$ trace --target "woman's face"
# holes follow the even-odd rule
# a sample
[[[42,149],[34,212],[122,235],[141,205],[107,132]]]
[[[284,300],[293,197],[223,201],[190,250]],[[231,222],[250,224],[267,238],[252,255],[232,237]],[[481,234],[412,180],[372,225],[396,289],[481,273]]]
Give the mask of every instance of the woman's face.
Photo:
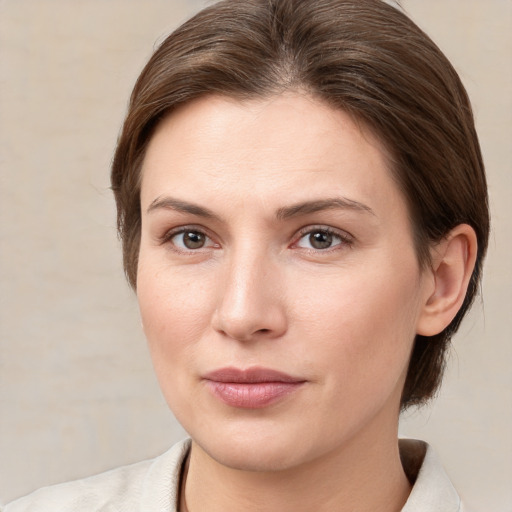
[[[396,436],[400,395],[417,326],[432,286],[432,276],[419,270],[405,202],[390,174],[384,150],[377,140],[343,112],[332,109],[307,95],[287,94],[266,99],[243,102],[215,96],[201,98],[180,108],[161,123],[149,144],[142,171],[142,229],[137,290],[143,322],[156,372],[168,404],[198,446],[217,461],[232,467],[260,470],[289,468],[342,450],[363,437],[367,443],[386,432]]]

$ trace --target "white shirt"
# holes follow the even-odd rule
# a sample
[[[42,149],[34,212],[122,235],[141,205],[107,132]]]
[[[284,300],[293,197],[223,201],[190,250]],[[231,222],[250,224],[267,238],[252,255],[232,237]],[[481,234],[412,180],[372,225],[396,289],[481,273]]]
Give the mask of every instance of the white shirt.
[[[6,505],[2,512],[178,512],[178,496],[181,468],[190,448],[190,440],[185,440],[173,446],[169,451],[154,459],[115,469],[92,477],[43,488],[29,495]],[[410,480],[414,482],[412,492],[401,512],[465,512],[460,499],[432,449],[424,441],[400,440],[400,453],[405,470]]]

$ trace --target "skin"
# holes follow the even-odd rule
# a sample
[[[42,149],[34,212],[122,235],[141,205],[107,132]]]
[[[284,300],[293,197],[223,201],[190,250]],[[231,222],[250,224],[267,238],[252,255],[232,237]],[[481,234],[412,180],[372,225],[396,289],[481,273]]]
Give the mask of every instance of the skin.
[[[289,93],[262,100],[241,102],[211,95],[185,105],[161,122],[149,144],[142,171],[142,229],[137,288],[142,319],[157,376],[169,406],[193,440],[182,497],[189,510],[300,511],[398,511],[404,504],[411,489],[399,460],[397,437],[400,398],[415,333],[435,333],[454,317],[475,248],[467,245],[469,231],[463,227],[438,248],[432,269],[420,269],[413,246],[412,231],[405,202],[390,174],[386,152],[378,140],[342,111],[336,111],[305,94]],[[226,367],[245,369],[257,366],[274,369],[302,379],[305,383],[276,403],[257,409],[233,407],[214,397],[203,378],[208,372]],[[192,248],[180,228],[203,237],[204,245]],[[325,240],[328,229],[326,249],[312,245],[311,233]],[[444,264],[446,253],[452,256],[457,265]]]

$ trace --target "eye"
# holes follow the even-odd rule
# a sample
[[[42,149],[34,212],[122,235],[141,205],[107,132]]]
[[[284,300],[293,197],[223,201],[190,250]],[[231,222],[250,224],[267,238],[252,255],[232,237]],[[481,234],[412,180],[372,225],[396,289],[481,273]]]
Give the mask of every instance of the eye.
[[[187,251],[201,249],[207,247],[212,247],[215,245],[211,239],[201,231],[190,229],[185,229],[170,235],[168,239],[178,250]]]
[[[302,235],[296,244],[297,247],[308,249],[320,250],[326,250],[342,244],[349,244],[350,240],[347,237],[326,228],[316,228],[314,229],[310,229]]]

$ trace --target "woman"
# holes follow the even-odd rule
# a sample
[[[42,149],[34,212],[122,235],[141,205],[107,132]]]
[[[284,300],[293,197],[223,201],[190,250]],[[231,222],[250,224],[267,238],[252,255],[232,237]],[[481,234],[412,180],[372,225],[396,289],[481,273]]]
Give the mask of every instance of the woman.
[[[157,376],[169,406],[191,437],[161,457],[84,480],[44,489],[7,506],[6,512],[26,510],[297,511],[463,511],[460,499],[425,443],[397,440],[399,412],[432,398],[441,381],[446,347],[476,295],[489,229],[485,176],[468,98],[454,69],[430,39],[399,11],[378,0],[249,0],[226,0],[204,10],[173,33],[155,52],[136,83],[114,159],[112,173],[126,273],[136,293]]]

